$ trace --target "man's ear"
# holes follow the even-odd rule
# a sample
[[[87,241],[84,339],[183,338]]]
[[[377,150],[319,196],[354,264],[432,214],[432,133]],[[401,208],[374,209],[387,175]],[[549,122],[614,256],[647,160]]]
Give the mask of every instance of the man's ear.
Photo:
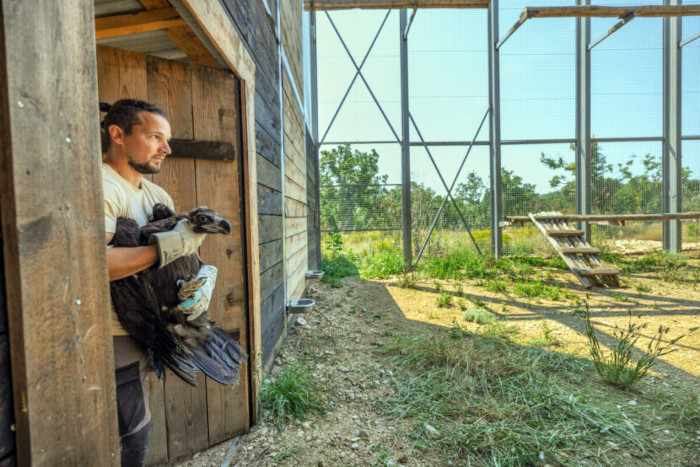
[[[124,143],[124,136],[125,138],[124,132],[118,125],[114,124],[109,126],[108,130],[110,137],[114,143],[121,145]]]

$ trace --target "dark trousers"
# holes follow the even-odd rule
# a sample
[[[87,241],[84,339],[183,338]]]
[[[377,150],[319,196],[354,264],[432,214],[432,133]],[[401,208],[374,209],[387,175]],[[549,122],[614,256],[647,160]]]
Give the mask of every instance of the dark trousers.
[[[115,372],[121,456],[123,467],[139,467],[144,465],[150,441],[150,413],[148,401],[148,385],[147,374],[149,365],[145,354],[139,346],[128,336],[114,336]]]

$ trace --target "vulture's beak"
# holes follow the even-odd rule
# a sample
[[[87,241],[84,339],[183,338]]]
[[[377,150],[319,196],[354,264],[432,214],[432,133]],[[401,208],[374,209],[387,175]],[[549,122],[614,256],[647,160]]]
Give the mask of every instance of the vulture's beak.
[[[213,233],[219,233],[227,235],[231,233],[231,226],[229,222],[224,219],[219,217],[215,217],[216,223],[212,226],[213,230],[212,234]]]

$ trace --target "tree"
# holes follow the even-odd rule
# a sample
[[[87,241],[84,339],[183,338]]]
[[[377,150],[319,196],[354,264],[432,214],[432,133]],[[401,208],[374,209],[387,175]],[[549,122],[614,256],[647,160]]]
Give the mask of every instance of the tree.
[[[382,185],[386,184],[388,175],[378,175],[378,162],[379,156],[373,148],[370,152],[353,151],[349,145],[342,145],[329,151],[322,151],[320,159],[320,179],[321,215],[323,219],[327,219],[332,213],[337,220],[340,230],[369,228],[375,226],[382,216],[378,209],[382,197],[386,194],[386,189]]]

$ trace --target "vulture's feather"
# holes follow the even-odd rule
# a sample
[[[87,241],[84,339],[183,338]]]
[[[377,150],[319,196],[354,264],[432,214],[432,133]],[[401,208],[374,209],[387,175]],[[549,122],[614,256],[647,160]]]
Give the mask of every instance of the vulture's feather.
[[[178,259],[161,268],[155,266],[132,276],[109,283],[113,304],[122,325],[136,341],[146,349],[156,374],[164,380],[166,366],[186,382],[196,386],[193,376],[194,371],[201,371],[216,381],[228,385],[235,385],[238,381],[240,364],[247,359],[245,352],[232,337],[214,325],[206,312],[190,322],[178,307],[180,300],[178,296],[180,281],[192,281],[202,265],[196,253]],[[187,217],[191,227],[197,233],[230,233],[230,224],[205,207],[196,208],[187,215],[177,215],[166,206],[158,204],[154,206],[152,222],[140,228],[133,219],[119,218],[112,244],[116,247],[130,247],[155,243],[154,233],[172,230],[180,219]],[[201,283],[193,283],[193,287],[201,286]]]

